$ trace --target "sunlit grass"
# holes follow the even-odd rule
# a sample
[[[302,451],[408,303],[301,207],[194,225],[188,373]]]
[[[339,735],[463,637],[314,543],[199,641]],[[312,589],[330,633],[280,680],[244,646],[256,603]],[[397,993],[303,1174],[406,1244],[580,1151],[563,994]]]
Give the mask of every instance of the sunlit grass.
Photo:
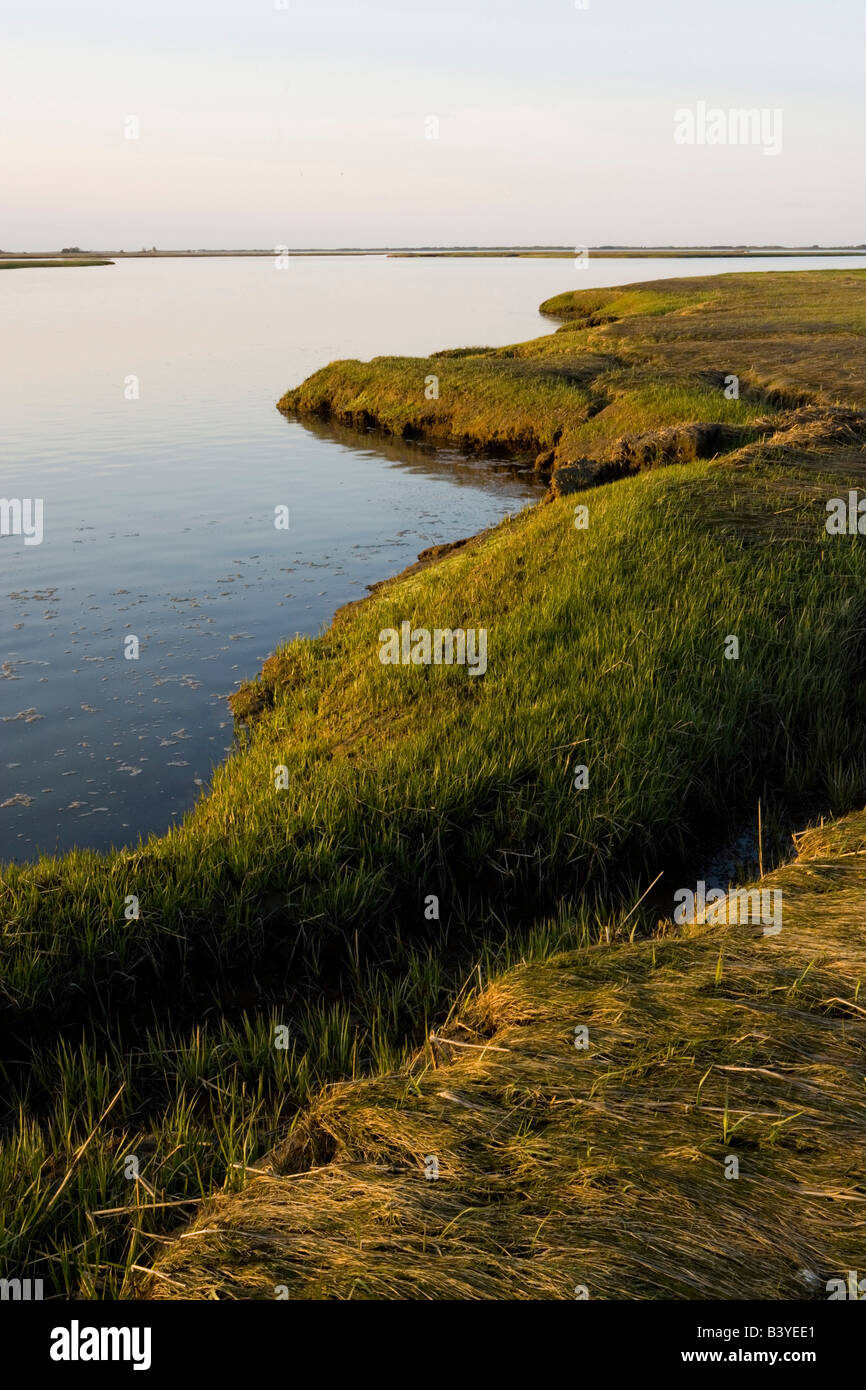
[[[54,1291],[108,1297],[127,1288],[128,1271],[187,1208],[163,1206],[236,1184],[325,1082],[397,1067],[443,1013],[468,972],[596,939],[600,921],[618,921],[659,871],[752,817],[758,800],[844,812],[862,801],[866,758],[866,559],[858,537],[826,538],[822,498],[842,486],[827,455],[821,470],[702,462],[647,473],[582,494],[590,527],[574,529],[574,496],[521,513],[481,542],[379,592],[318,638],[287,644],[234,702],[251,726],[194,810],[168,835],[107,856],[84,852],[5,869],[0,884],[0,1008],[7,1102],[0,1156],[0,1259],[6,1272],[46,1278]],[[490,409],[504,438],[553,439],[547,406],[572,410],[575,430],[585,428],[599,385],[575,386],[560,356],[538,363],[514,350],[475,370],[476,356],[424,359],[459,387],[461,429]],[[712,396],[701,379],[652,383],[625,366],[607,367],[620,427],[649,428],[716,403],[719,420],[747,421],[751,407]],[[418,627],[486,627],[490,638],[487,675],[472,678],[463,667],[384,667],[378,660],[380,631],[406,620]],[[408,359],[380,359],[381,383],[398,421],[419,368]],[[350,363],[329,368],[348,402],[357,400],[366,368]],[[723,657],[728,634],[739,635],[740,659]],[[575,765],[588,767],[589,789],[574,790]],[[140,1181],[125,1176],[125,1159],[139,1156]],[[289,1047],[274,1047],[277,1027],[289,1027]],[[275,767],[287,768],[288,787],[276,790]],[[439,899],[439,919],[424,915],[429,896]],[[138,898],[139,917],[124,917],[128,896]]]

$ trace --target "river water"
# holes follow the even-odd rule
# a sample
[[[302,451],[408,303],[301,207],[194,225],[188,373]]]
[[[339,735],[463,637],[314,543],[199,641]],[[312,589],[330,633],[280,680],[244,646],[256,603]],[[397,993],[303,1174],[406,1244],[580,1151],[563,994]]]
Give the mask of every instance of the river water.
[[[0,272],[0,492],[5,499],[42,499],[42,543],[12,533],[0,539],[0,860],[21,860],[78,846],[102,849],[167,829],[199,797],[233,737],[225,697],[287,636],[320,632],[338,606],[411,563],[422,548],[473,533],[539,495],[531,474],[443,451],[287,421],[274,408],[281,393],[333,358],[418,353],[467,344],[501,345],[552,330],[536,305],[564,289],[746,269],[739,260],[596,260],[578,271],[569,260],[368,258],[292,257],[287,268],[265,259],[131,260],[104,267]],[[852,266],[852,259],[765,258],[748,269]],[[274,527],[276,507],[289,508],[289,530]]]

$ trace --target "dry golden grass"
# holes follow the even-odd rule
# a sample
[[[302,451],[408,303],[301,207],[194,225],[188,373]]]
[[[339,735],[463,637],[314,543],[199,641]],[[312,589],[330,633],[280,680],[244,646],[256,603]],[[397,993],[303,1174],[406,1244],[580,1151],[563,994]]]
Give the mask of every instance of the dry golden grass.
[[[330,1088],[240,1194],[215,1199],[167,1249],[141,1290],[149,1298],[292,1299],[570,1299],[582,1285],[591,1298],[826,1299],[826,1283],[861,1265],[866,1222],[865,997],[866,811],[799,837],[797,860],[762,881],[783,891],[784,925],[777,937],[750,926],[659,928],[651,940],[615,942],[512,969],[471,999],[405,1072]],[[589,1027],[589,1050],[573,1045],[576,1024]],[[729,1154],[739,1160],[739,1178],[724,1176]],[[427,1156],[438,1160],[439,1179],[425,1178]]]

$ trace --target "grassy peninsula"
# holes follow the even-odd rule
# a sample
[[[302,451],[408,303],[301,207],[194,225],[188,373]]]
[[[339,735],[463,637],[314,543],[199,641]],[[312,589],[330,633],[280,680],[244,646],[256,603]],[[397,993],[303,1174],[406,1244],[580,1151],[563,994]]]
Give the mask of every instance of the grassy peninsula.
[[[85,267],[104,266],[114,264],[111,260],[102,259],[72,258],[68,257],[52,259],[7,259],[0,257],[0,269],[43,268],[52,268],[74,266]]]
[[[682,1164],[667,1179],[737,1244],[739,1190],[699,1162],[735,1131],[755,1145],[773,1183],[804,1183],[787,1143],[819,1145],[820,1185],[848,1192],[862,1129],[852,1110],[849,1067],[862,1065],[861,950],[856,939],[858,845],[839,868],[838,921],[811,935],[807,914],[773,940],[646,934],[670,913],[672,890],[699,877],[710,847],[754,822],[760,799],[766,832],[781,843],[792,819],[858,811],[866,798],[866,554],[858,534],[828,536],[826,503],[866,481],[866,272],[831,271],[682,280],[562,295],[542,308],[561,324],[555,333],[504,349],[468,348],[427,357],[332,363],[282,399],[281,410],[532,459],[551,477],[548,501],[380,587],[317,638],[286,644],[234,698],[240,742],[194,810],[168,835],[110,855],[82,853],[4,869],[0,886],[0,1032],[6,1103],[0,1165],[3,1273],[42,1277],[57,1295],[127,1296],[166,1237],[213,1192],[237,1193],[277,1149],[289,1172],[343,1155],[349,1163],[342,1232],[322,1216],[321,1290],[365,1297],[382,1271],[351,1275],[337,1248],[385,1197],[355,1168],[393,1150],[380,1107],[405,1127],[402,1153],[443,1153],[451,1187],[437,1187],[430,1231],[496,1199],[502,1172],[526,1171],[534,1194],[538,1163],[566,1164],[579,1222],[608,1203],[614,1267],[591,1272],[601,1293],[633,1286],[623,1222],[633,1197],[624,1128],[604,1128],[621,1166],[598,1168],[557,1112],[566,1076],[543,1060],[589,1009],[606,1042],[598,1083],[637,1104],[667,1056],[670,1107],[703,1098],[706,1114],[648,1120],[642,1141],[651,1167],[679,1134]],[[512,1047],[520,1023],[527,1054],[512,1082],[482,1050],[476,1063],[447,1062],[446,1091],[508,1110],[487,1197],[459,1101],[433,1102],[425,1082],[416,1129],[392,1100],[417,1094],[417,1047],[448,1016],[463,985],[465,1039]],[[401,625],[487,629],[490,661],[482,678],[459,666],[382,666],[378,634]],[[458,1283],[424,1286],[496,1294],[489,1244],[503,1235],[491,1214],[471,1219]],[[815,1220],[788,1193],[818,1266],[847,1257],[842,1206]],[[197,1275],[174,1254],[156,1284],[178,1298],[215,1285],[210,1246]],[[660,1197],[643,1218],[655,1244],[676,1243],[678,1230]],[[805,1131],[779,1101],[805,1083],[818,1130]],[[261,1257],[236,1230],[218,1256],[233,1268]],[[531,1262],[543,1244],[524,1239],[532,1206],[515,1215],[515,1257]],[[262,1296],[272,1266],[260,1276],[225,1276],[230,1296]],[[710,1244],[703,1286],[732,1297]],[[716,1033],[725,1066],[753,1068],[702,1078]],[[768,1083],[785,1047],[794,1071],[786,1092]],[[759,1234],[779,1220],[770,1196],[754,1218]],[[774,1118],[739,1124],[741,1098]],[[554,1278],[586,1283],[565,1253]],[[322,1085],[349,1080],[361,1088],[321,1099]],[[833,1088],[816,1109],[814,1064]],[[838,1150],[823,1141],[840,1114],[846,1127]],[[755,997],[754,1026],[742,1022],[740,996]],[[320,1240],[287,1258],[314,1264]],[[550,1263],[527,1289],[554,1288]],[[793,1296],[781,1273],[764,1296]],[[664,1297],[661,1273],[638,1290]],[[668,1296],[688,1296],[683,1280],[671,1274]],[[406,1232],[421,1220],[407,1195]],[[335,1120],[314,1119],[352,1095]],[[585,766],[589,786],[575,790],[575,767]],[[580,1090],[582,1113],[601,1101]],[[393,1292],[407,1287],[383,1264]]]
[[[520,456],[546,455],[539,462],[549,469],[588,463],[587,480],[596,481],[631,471],[633,464],[720,454],[764,434],[767,414],[786,406],[855,404],[866,398],[866,352],[862,330],[864,272],[814,271],[727,275],[567,293],[544,302],[540,312],[563,322],[556,333],[500,349],[473,347],[442,351],[424,359],[382,357],[369,362],[332,362],[282,398],[278,407],[288,414],[323,414],[355,426],[374,426],[403,437],[449,440],[467,449],[505,451]],[[697,422],[712,426],[702,438],[689,428]],[[736,376],[738,398],[731,397],[727,377]],[[437,395],[424,391],[432,378]]]

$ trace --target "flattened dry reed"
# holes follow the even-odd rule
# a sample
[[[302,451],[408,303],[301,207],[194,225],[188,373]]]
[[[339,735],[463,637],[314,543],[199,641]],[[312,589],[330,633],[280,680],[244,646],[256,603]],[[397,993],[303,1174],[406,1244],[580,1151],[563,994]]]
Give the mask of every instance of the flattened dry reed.
[[[792,1299],[826,1296],[825,1283],[862,1263],[866,1210],[866,1112],[863,1087],[866,1020],[856,997],[866,973],[866,812],[800,837],[798,860],[763,880],[783,893],[784,923],[779,937],[765,937],[753,926],[665,929],[655,939],[589,948],[509,970],[468,1003],[436,1041],[436,1066],[427,1047],[403,1073],[334,1086],[306,1113],[271,1159],[269,1174],[204,1209],[185,1240],[168,1246],[141,1291],[150,1298],[301,1299],[566,1299],[583,1285],[592,1298]],[[589,1028],[589,1049],[574,1047],[574,1028]],[[739,1178],[724,1177],[728,1157],[739,1161]],[[724,946],[724,978],[717,986],[714,967]],[[436,1181],[424,1176],[430,1155],[439,1163]],[[325,1154],[331,1159],[305,1174],[302,1166]]]

